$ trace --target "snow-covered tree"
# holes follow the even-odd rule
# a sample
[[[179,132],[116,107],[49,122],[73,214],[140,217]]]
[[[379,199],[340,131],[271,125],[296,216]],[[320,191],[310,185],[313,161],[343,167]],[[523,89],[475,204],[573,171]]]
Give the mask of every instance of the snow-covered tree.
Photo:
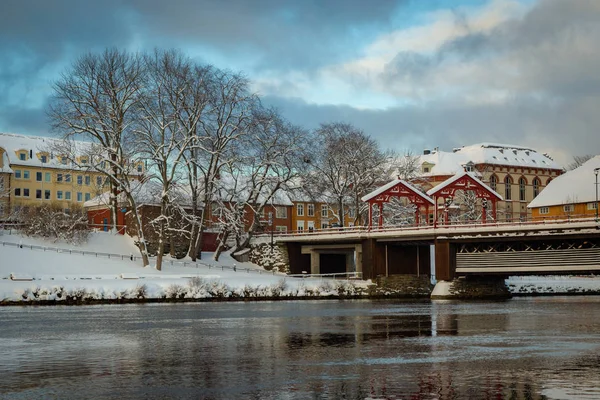
[[[112,223],[116,231],[117,197],[120,193],[126,197],[134,217],[137,222],[138,243],[144,267],[149,264],[146,244],[142,227],[133,195],[131,178],[134,174],[138,159],[136,152],[132,125],[137,118],[136,113],[144,85],[145,72],[144,63],[139,55],[113,49],[109,49],[100,54],[87,54],[77,59],[73,64],[54,84],[54,94],[48,110],[54,129],[68,138],[82,138],[92,141],[96,150],[89,161],[90,167],[106,176],[111,188]]]
[[[161,190],[158,196],[160,207],[160,215],[150,222],[157,232],[158,244],[156,263],[156,269],[161,270],[164,251],[169,229],[172,227],[170,212],[175,198],[172,190],[178,182],[184,178],[184,171],[181,166],[184,156],[192,140],[181,120],[180,115],[185,106],[182,94],[186,92],[188,84],[187,74],[193,67],[192,63],[179,52],[157,50],[153,53],[145,55],[143,61],[146,72],[144,89],[136,105],[137,117],[133,127],[133,139],[137,153],[148,163],[148,179],[158,183]]]
[[[375,140],[360,130],[349,124],[343,123],[322,124],[316,132],[318,145],[313,146],[314,150],[312,156],[308,159],[315,172],[309,175],[311,189],[324,195],[332,206],[333,217],[344,227],[345,218],[351,207],[355,211],[354,224],[362,224],[362,215],[367,208],[360,199],[363,195],[369,192],[389,176],[389,155],[381,151]]]
[[[257,108],[253,112],[253,122],[249,131],[239,142],[238,157],[233,159],[224,170],[224,174],[220,182],[218,203],[220,208],[220,220],[222,228],[235,237],[235,251],[247,248],[253,235],[261,228],[265,221],[263,217],[265,208],[282,189],[286,190],[293,186],[306,171],[308,166],[306,159],[312,143],[308,132],[286,121],[274,110]]]
[[[60,204],[45,204],[40,206],[30,207],[26,210],[21,210],[19,219],[22,224],[22,232],[26,235],[36,237],[40,237],[55,241],[62,240],[72,244],[78,244],[86,241],[89,233],[89,229],[87,225],[87,216],[84,210],[79,207],[71,207],[69,212],[67,213]]]
[[[216,185],[225,165],[231,164],[239,155],[242,137],[250,132],[253,121],[253,111],[259,105],[258,97],[250,92],[247,79],[241,75],[213,68],[210,69],[201,83],[197,95],[197,102],[202,105],[195,131],[189,131],[192,137],[189,151],[185,153],[185,163],[188,167],[193,192],[200,194],[199,202],[203,205],[201,220],[191,237],[189,255],[195,260],[200,253],[202,245],[202,235],[206,226],[208,210],[207,206],[213,203],[216,190]]]

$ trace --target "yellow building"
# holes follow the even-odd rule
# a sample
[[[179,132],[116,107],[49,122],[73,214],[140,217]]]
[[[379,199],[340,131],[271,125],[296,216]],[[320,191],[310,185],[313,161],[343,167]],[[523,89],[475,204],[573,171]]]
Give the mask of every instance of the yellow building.
[[[84,202],[109,189],[104,175],[91,170],[89,157],[91,144],[86,142],[74,142],[81,153],[69,156],[56,153],[58,139],[11,134],[0,134],[0,170],[1,186],[0,197],[1,205],[0,214],[1,218],[6,218],[12,213],[28,207],[50,203],[57,204],[66,210],[83,205]],[[142,173],[143,167],[141,163],[137,172]]]
[[[568,172],[552,181],[544,191],[529,204],[528,208],[531,210],[533,219],[537,220],[552,219],[561,219],[593,217],[597,216],[598,206],[598,182],[600,170],[600,155],[589,160],[581,166]]]

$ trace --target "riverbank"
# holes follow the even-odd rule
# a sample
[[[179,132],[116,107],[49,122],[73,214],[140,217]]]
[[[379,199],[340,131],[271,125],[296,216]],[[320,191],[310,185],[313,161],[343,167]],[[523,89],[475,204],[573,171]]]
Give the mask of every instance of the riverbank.
[[[225,252],[219,262],[213,262],[211,253],[205,253],[202,260],[196,262],[166,258],[161,272],[150,266],[143,268],[134,256],[136,249],[130,237],[101,232],[93,233],[87,243],[76,247],[63,243],[52,243],[15,234],[0,236],[0,305],[64,305],[184,302],[310,300],[429,298],[432,287],[427,277],[394,276],[375,283],[359,280],[338,280],[311,278],[293,278],[277,271],[268,271],[255,264],[238,262]],[[505,282],[513,296],[595,295],[600,295],[600,279],[593,277],[533,277],[511,277]]]

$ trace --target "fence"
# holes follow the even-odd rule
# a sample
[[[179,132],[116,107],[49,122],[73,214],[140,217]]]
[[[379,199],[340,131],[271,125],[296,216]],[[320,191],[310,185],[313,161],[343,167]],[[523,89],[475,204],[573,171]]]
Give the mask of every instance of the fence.
[[[141,261],[141,256],[132,255],[127,255],[111,253],[60,248],[56,247],[34,245],[2,241],[0,241],[0,245],[5,246],[34,250],[38,250],[66,254],[76,254],[100,258],[127,260],[134,262]],[[241,268],[234,264],[233,266],[225,265],[212,265],[207,263],[186,261],[163,260],[163,264],[175,265],[192,268],[205,268],[222,271],[227,270],[238,272],[265,274],[288,276],[289,275],[275,271],[268,271],[259,269],[247,268]]]
[[[362,279],[362,272],[345,272],[341,273],[317,274],[292,274],[288,275],[289,277],[310,278],[333,278],[334,280],[340,278],[344,279],[349,280],[353,279],[358,280]]]

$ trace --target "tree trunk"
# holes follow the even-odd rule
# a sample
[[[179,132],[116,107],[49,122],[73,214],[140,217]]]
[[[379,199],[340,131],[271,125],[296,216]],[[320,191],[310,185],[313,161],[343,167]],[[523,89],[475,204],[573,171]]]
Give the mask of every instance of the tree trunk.
[[[229,234],[229,230],[225,230],[222,236],[218,246],[213,257],[213,261],[218,261],[220,256],[220,255],[225,247]]]

